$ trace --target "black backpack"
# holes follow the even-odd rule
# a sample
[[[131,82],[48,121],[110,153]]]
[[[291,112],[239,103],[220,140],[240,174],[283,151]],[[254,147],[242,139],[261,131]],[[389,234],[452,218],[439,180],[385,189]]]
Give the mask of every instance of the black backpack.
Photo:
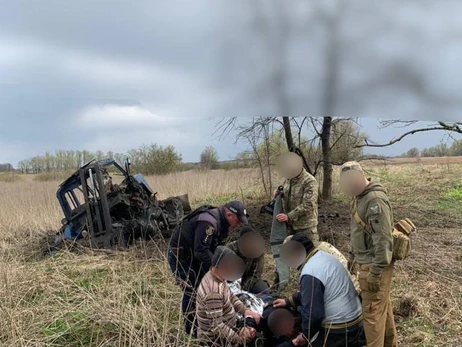
[[[207,212],[208,212],[213,209],[216,209],[217,207],[210,205],[204,205],[197,208],[182,218],[181,222],[191,220],[192,218],[202,213]]]

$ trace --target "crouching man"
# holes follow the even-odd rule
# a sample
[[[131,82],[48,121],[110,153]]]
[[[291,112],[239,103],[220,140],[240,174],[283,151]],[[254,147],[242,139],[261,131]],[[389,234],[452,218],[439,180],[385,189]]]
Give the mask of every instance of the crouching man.
[[[212,257],[210,269],[202,279],[197,290],[196,303],[196,315],[198,327],[198,336],[201,346],[237,346],[250,343],[256,337],[256,329],[244,325],[244,326],[238,329],[238,313],[245,317],[252,318],[258,325],[260,321],[260,315],[247,309],[243,303],[232,293],[226,281],[234,281],[238,279],[242,276],[244,265],[242,259],[237,256],[233,251],[226,247],[218,246]]]
[[[227,245],[233,252],[243,260],[244,264],[244,272],[241,279],[241,289],[243,290],[259,296],[263,298],[269,294],[270,288],[268,284],[262,278],[264,270],[264,252],[265,242],[261,234],[250,226],[245,226],[241,228],[239,239],[228,244]]]
[[[364,338],[361,303],[348,272],[342,264],[332,255],[315,248],[311,240],[304,233],[297,233],[281,247],[281,258],[288,266],[301,270],[299,282],[299,291],[288,298],[275,300],[273,306],[277,308],[290,306],[299,308],[302,318],[302,332],[291,342],[297,346],[309,345],[315,347],[321,346],[340,347],[346,346],[351,347],[360,347],[365,345]]]

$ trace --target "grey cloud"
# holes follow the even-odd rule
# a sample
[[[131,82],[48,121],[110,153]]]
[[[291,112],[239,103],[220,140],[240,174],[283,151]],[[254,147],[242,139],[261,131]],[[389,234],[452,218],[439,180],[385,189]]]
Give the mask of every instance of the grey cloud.
[[[0,19],[0,129],[1,157],[18,159],[56,148],[91,148],[99,146],[127,149],[143,142],[178,143],[187,158],[195,158],[199,150],[209,143],[218,147],[224,156],[232,156],[245,145],[234,145],[230,136],[221,143],[212,136],[214,123],[207,120],[211,117],[240,117],[292,115],[321,116],[326,74],[325,64],[326,32],[322,17],[313,5],[333,5],[333,1],[294,3],[283,8],[290,16],[291,37],[286,46],[278,46],[278,1],[266,2],[262,9],[268,26],[258,26],[255,21],[255,2],[241,1],[226,2],[198,1],[105,2],[83,1],[76,2],[48,1],[38,4],[17,0],[3,4]],[[454,1],[423,2],[373,1],[348,1],[341,22],[340,58],[341,66],[335,115],[384,118],[455,119],[459,117],[462,78],[457,65],[462,59],[460,44],[462,25],[457,15],[462,9],[462,3]],[[194,119],[157,126],[155,122],[146,125],[144,117],[136,124],[106,127],[100,122],[84,126],[81,122],[83,114],[103,112],[112,106],[112,114],[136,112],[167,118]],[[278,76],[274,74],[281,52],[287,62],[283,93],[286,98],[286,106],[278,100]],[[270,40],[262,41],[258,30],[267,30]],[[379,136],[386,132],[368,127]],[[328,15],[334,11],[333,7],[324,9]]]

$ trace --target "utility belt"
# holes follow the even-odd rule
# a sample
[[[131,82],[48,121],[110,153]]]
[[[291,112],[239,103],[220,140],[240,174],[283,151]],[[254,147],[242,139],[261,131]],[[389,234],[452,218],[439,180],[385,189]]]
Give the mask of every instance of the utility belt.
[[[355,319],[345,323],[333,324],[327,324],[322,326],[324,329],[329,330],[337,330],[350,328],[356,325],[357,325],[363,321],[363,316],[362,314],[356,318]]]

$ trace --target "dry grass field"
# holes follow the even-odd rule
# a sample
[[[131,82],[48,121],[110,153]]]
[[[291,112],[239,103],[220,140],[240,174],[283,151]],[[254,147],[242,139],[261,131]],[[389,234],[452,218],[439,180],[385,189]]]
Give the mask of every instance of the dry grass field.
[[[77,254],[64,251],[51,258],[41,256],[43,237],[47,231],[59,228],[62,217],[54,194],[60,181],[36,182],[30,175],[11,182],[0,182],[0,346],[194,346],[193,342],[183,336],[179,318],[180,292],[173,282],[165,260],[163,239],[139,244],[126,252],[110,252],[88,251]],[[396,165],[369,163],[367,168],[371,176],[378,179],[388,188],[394,205],[396,218],[409,217],[415,221],[419,231],[414,236],[414,247],[411,259],[397,264],[393,287],[393,299],[401,346],[462,346],[462,162],[434,160]],[[257,210],[262,203],[257,174],[251,170],[187,172],[158,177],[148,177],[149,182],[162,198],[172,195],[188,193],[193,206],[204,202],[217,204],[233,198],[243,199],[249,206],[251,223],[265,233],[269,231],[269,219],[258,215]],[[344,251],[347,245],[348,221],[348,201],[334,188],[334,202],[320,206],[321,212],[338,212],[341,217],[320,224],[321,235]],[[272,263],[268,255],[267,277],[271,279]]]

